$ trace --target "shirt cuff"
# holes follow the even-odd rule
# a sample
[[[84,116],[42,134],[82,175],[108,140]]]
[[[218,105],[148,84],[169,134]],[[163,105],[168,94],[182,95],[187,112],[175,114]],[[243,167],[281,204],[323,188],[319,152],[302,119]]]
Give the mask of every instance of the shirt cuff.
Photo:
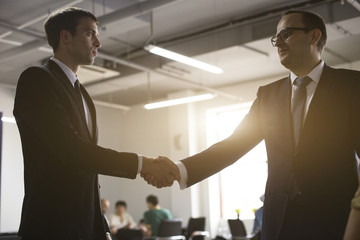
[[[106,240],[112,240],[111,235],[109,232],[106,232]]]
[[[137,173],[139,174],[141,172],[143,163],[143,156],[140,154],[138,154],[138,169]]]
[[[179,185],[181,190],[185,189],[186,187],[187,189],[188,174],[187,170],[184,164],[180,161],[179,161],[177,162],[176,163],[176,164],[179,169],[180,174],[180,178]]]

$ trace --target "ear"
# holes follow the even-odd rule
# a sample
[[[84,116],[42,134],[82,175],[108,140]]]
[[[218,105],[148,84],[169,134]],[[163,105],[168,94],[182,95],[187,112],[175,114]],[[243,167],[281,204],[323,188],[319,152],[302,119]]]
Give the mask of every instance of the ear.
[[[64,29],[60,31],[60,36],[59,43],[61,43],[65,45],[69,44],[69,42],[70,44],[72,39],[72,35],[68,30],[64,30]]]
[[[311,30],[313,31],[311,43],[312,45],[316,45],[318,41],[319,41],[322,34],[320,30],[318,29],[313,29],[315,30]]]

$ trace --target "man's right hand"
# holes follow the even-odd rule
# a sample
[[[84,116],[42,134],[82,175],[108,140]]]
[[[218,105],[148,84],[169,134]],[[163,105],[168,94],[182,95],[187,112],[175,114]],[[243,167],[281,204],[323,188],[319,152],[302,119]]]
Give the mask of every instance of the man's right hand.
[[[140,174],[148,184],[150,184],[158,188],[167,187],[171,186],[175,180],[180,181],[180,173],[178,168],[175,163],[166,157],[161,156],[155,159],[151,158],[143,157],[143,166]]]

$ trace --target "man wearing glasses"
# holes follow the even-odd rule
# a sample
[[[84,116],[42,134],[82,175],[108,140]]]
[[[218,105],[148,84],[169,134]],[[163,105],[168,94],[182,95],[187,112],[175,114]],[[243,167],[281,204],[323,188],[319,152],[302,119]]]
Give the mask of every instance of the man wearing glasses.
[[[262,240],[281,240],[342,239],[350,210],[351,201],[358,186],[357,160],[355,156],[360,154],[360,72],[350,70],[329,68],[320,57],[326,42],[326,29],[323,19],[314,13],[303,11],[288,11],[282,15],[277,27],[277,34],[271,38],[272,45],[277,48],[279,57],[283,66],[290,70],[289,76],[268,85],[259,88],[257,96],[250,111],[231,136],[200,153],[185,159],[177,163],[181,174],[180,187],[188,187],[200,181],[234,163],[262,140],[265,140],[268,158],[268,177],[265,196],[262,231]],[[357,211],[357,205],[353,203],[353,211]]]

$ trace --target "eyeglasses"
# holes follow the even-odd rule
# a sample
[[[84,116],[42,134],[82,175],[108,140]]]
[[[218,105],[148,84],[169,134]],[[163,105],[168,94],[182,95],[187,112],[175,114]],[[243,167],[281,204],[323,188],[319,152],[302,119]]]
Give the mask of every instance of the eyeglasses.
[[[314,29],[308,28],[303,28],[291,27],[287,27],[283,29],[279,32],[279,33],[273,36],[272,35],[271,42],[274,48],[276,46],[276,42],[279,37],[281,41],[285,41],[292,33],[291,31],[296,30],[301,30],[307,32]]]

